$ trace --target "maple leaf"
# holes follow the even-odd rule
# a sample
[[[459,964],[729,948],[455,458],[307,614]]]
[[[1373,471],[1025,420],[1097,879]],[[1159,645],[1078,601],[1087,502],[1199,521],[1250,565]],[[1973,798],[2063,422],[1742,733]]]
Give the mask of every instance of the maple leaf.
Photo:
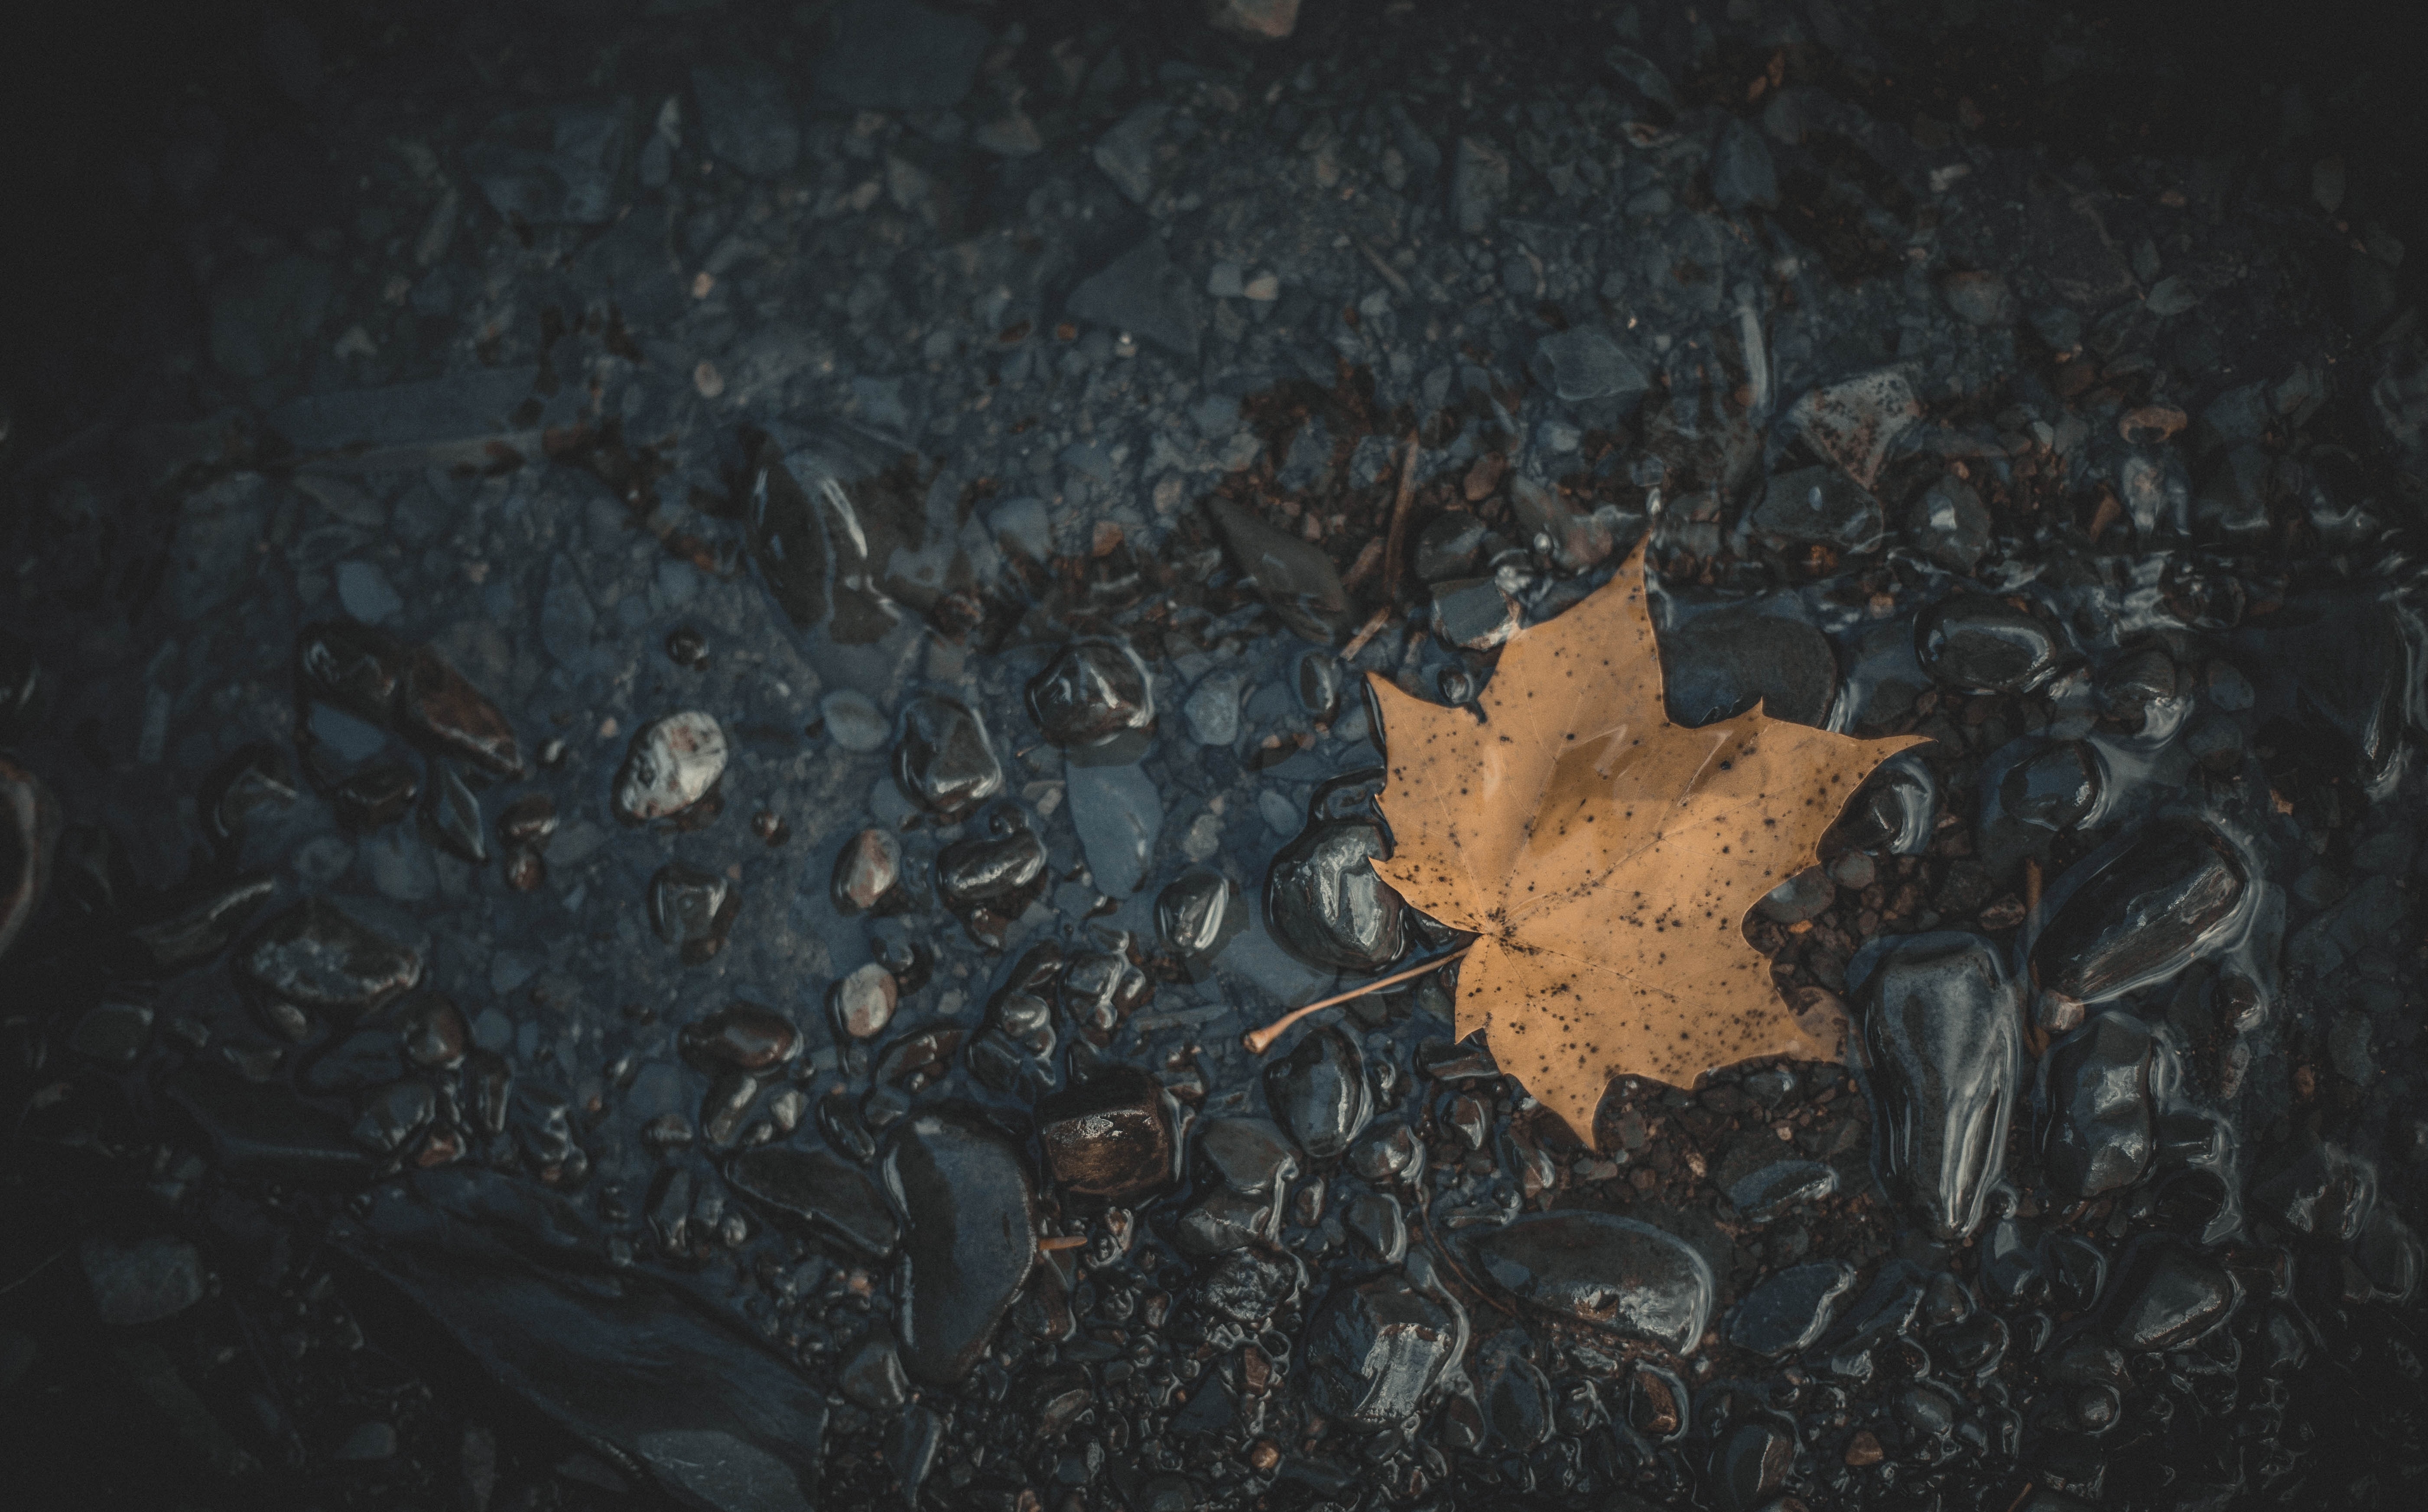
[[[1454,1012],[1461,1038],[1481,1029],[1500,1064],[1592,1147],[1595,1111],[1611,1078],[1629,1073],[1688,1088],[1714,1068],[1762,1055],[1837,1060],[1841,1027],[1801,1024],[1777,994],[1766,959],[1741,933],[1746,913],[1766,893],[1814,860],[1815,845],[1873,768],[1921,737],[1864,740],[1765,717],[1761,708],[1698,728],[1668,721],[1639,546],[1611,582],[1554,619],[1511,639],[1476,709],[1430,704],[1372,676],[1386,738],[1387,784],[1379,800],[1396,849],[1374,868],[1413,907],[1478,936],[1460,965]]]

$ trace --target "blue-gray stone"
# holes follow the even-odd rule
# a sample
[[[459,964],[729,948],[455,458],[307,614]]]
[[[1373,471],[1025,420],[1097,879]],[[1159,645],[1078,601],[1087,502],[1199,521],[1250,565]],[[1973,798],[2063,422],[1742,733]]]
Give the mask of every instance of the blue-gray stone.
[[[352,560],[337,566],[336,585],[340,602],[349,615],[367,624],[392,623],[402,611],[402,600],[377,564]]]
[[[1840,1260],[1823,1260],[1792,1266],[1774,1274],[1747,1293],[1730,1313],[1724,1330],[1728,1341],[1740,1349],[1780,1358],[1808,1349],[1829,1327],[1852,1289],[1858,1273],[1853,1265]]]
[[[1098,767],[1074,766],[1068,770],[1066,796],[1096,888],[1107,897],[1126,897],[1142,884],[1163,820],[1162,803],[1152,780],[1137,765]]]

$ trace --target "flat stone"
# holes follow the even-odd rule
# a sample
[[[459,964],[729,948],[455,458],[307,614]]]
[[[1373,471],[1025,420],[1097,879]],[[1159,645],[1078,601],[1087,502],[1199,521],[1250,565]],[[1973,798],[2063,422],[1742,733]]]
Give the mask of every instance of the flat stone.
[[[89,1237],[79,1245],[78,1253],[100,1321],[114,1327],[130,1327],[156,1323],[184,1311],[205,1295],[205,1280],[200,1254],[191,1244],[173,1236],[156,1235],[123,1244],[103,1236]]]
[[[764,1210],[774,1222],[815,1242],[838,1244],[871,1260],[892,1257],[900,1239],[897,1223],[882,1194],[860,1167],[825,1152],[775,1146],[743,1151],[726,1164],[726,1179],[735,1191]]]
[[[1188,273],[1173,262],[1160,238],[1152,233],[1078,285],[1068,298],[1067,310],[1075,318],[1130,333],[1177,356],[1196,361],[1205,317],[1202,299]]]
[[[420,744],[457,758],[498,780],[518,780],[524,773],[523,759],[512,726],[499,707],[434,650],[426,646],[416,649],[407,659],[398,702],[403,727]]]
[[[632,822],[647,822],[681,814],[701,800],[721,777],[728,758],[725,733],[714,716],[700,710],[688,710],[653,722],[637,732],[615,783],[615,804],[618,816]]]
[[[986,1350],[997,1325],[1016,1298],[1037,1258],[1035,1201],[1026,1162],[1009,1141],[966,1110],[945,1109],[914,1114],[895,1126],[881,1158],[882,1179],[907,1216],[908,1225],[895,1283],[899,1306],[894,1318],[906,1367],[913,1379],[933,1387],[952,1386],[965,1378]]]
[[[1654,1342],[1679,1355],[1687,1352],[1701,1336],[1714,1302],[1714,1277],[1700,1255],[1675,1236],[1640,1221],[1600,1212],[1566,1211],[1524,1217],[1472,1242],[1484,1274],[1531,1309],[1555,1321],[1575,1323],[1619,1339]]]
[[[1037,1107],[1038,1131],[1049,1169],[1058,1186],[1071,1192],[1126,1203],[1172,1185],[1176,1175],[1174,1106],[1167,1094],[1143,1070],[1120,1067],[1049,1097]]]
[[[238,959],[239,970],[255,985],[300,1008],[351,1016],[374,1008],[416,985],[423,968],[418,953],[369,930],[334,904],[317,897],[304,900],[270,921],[247,944]]]
[[[1776,1358],[1799,1353],[1822,1338],[1855,1285],[1856,1267],[1841,1260],[1821,1260],[1789,1267],[1771,1276],[1745,1296],[1730,1313],[1722,1333],[1730,1343],[1739,1348]]]

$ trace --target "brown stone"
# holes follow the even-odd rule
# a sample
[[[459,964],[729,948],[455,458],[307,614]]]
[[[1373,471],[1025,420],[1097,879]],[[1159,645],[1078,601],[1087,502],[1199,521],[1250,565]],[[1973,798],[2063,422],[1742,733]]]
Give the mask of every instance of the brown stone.
[[[838,857],[832,880],[832,894],[836,906],[846,914],[863,912],[875,907],[894,890],[900,880],[902,856],[899,841],[889,831],[869,827],[848,840]]]
[[[1168,1187],[1174,1177],[1175,1111],[1162,1089],[1145,1072],[1124,1066],[1057,1094],[1039,1106],[1040,1136],[1051,1174],[1063,1189],[1077,1194],[1124,1200]]]
[[[766,1071],[793,1059],[799,1051],[799,1037],[792,1023],[766,1007],[742,1002],[685,1027],[680,1037],[683,1057],[703,1070],[730,1069],[755,1073]]]
[[[1861,1430],[1856,1433],[1849,1442],[1844,1455],[1845,1463],[1851,1467],[1862,1467],[1879,1463],[1884,1457],[1883,1449],[1876,1436],[1868,1430]]]
[[[402,688],[402,709],[406,728],[422,741],[470,763],[492,777],[510,780],[522,777],[525,768],[517,739],[502,711],[435,651],[426,646],[415,649],[406,664]]]

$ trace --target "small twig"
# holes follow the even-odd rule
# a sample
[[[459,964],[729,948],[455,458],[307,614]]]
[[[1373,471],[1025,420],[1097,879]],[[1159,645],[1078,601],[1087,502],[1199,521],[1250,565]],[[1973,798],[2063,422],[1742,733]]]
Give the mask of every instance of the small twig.
[[[1049,1252],[1085,1247],[1090,1241],[1084,1235],[1061,1235],[1042,1238],[1037,1244],[1041,1251]]]
[[[1397,603],[1404,570],[1404,539],[1413,498],[1419,433],[1413,429],[1408,437],[1395,502],[1386,535],[1385,561],[1385,591],[1387,600]]]
[[[1403,298],[1412,297],[1412,287],[1404,276],[1386,262],[1371,244],[1361,238],[1355,244],[1381,276]]]
[[[1339,654],[1339,659],[1345,663],[1352,662],[1382,629],[1388,624],[1392,613],[1391,606],[1387,604],[1374,611]]]
[[[1261,1055],[1278,1037],[1300,1020],[1316,1012],[1388,987],[1429,972],[1463,956],[1471,950],[1475,940],[1471,938],[1456,950],[1385,977],[1296,1009],[1271,1023],[1243,1036],[1242,1043],[1251,1053]]]

